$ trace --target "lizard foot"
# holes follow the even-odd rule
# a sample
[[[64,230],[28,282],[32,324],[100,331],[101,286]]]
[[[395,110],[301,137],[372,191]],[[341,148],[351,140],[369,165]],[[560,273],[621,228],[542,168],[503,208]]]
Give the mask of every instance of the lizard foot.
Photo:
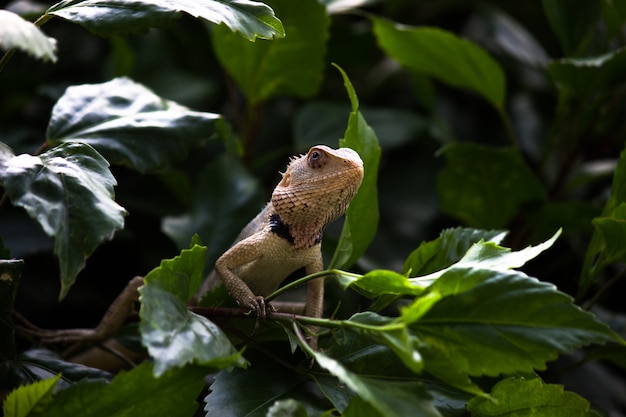
[[[264,297],[260,296],[256,296],[245,305],[255,314],[256,320],[254,328],[252,334],[256,334],[259,329],[266,319],[267,315],[267,312],[273,312],[277,311],[272,304],[268,302],[266,304]]]

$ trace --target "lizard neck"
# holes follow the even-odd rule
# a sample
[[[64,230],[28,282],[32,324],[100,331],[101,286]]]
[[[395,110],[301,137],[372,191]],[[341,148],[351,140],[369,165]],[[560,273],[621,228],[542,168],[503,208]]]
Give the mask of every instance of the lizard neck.
[[[281,217],[279,213],[271,213],[269,219],[270,231],[280,237],[285,239],[297,249],[309,248],[320,243],[322,239],[323,226],[311,223],[303,224],[287,224]]]

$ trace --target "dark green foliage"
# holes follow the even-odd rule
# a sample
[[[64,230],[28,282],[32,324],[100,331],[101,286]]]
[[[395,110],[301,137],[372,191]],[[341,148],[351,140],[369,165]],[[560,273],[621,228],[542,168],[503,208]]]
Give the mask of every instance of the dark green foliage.
[[[573,416],[626,415],[619,405],[626,354],[624,292],[626,250],[625,45],[626,2],[545,0],[541,2],[277,0],[254,2],[243,0],[73,0],[27,10],[14,4],[0,12],[0,91],[0,258],[0,398],[5,416],[334,416]],[[235,307],[223,288],[213,290],[190,310],[189,304],[217,258],[265,203],[290,157],[317,143],[355,148],[364,160],[365,178],[342,223],[329,226],[323,239],[326,270],[311,277],[294,276],[273,297],[299,298],[292,290],[315,276],[327,278],[326,311],[322,319],[276,313],[252,336],[254,317]],[[124,371],[72,363],[105,351],[90,345],[81,357],[62,344],[42,347],[29,324],[14,309],[41,326],[56,328],[93,326],[125,283],[137,274],[145,277],[136,318],[116,335],[117,342],[137,355]],[[320,329],[320,350],[314,352],[305,341],[311,327]],[[561,371],[561,361],[579,366],[582,382]],[[588,367],[603,367],[598,379]]]

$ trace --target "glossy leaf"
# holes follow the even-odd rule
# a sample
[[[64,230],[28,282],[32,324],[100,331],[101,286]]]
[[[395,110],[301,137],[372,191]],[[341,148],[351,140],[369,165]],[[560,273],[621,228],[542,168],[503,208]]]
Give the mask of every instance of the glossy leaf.
[[[215,27],[212,33],[213,48],[221,64],[225,67],[251,104],[281,95],[300,97],[309,97],[317,91],[321,82],[324,68],[324,59],[329,21],[323,6],[314,0],[300,0],[296,2],[288,0],[271,0],[266,2],[274,8],[284,21],[286,37],[270,42],[259,42],[251,43],[234,35],[222,26]]]
[[[217,24],[222,24],[252,41],[257,37],[264,39],[271,39],[275,37],[283,37],[285,33],[281,23],[270,7],[260,2],[245,0],[208,0],[201,2],[190,0],[135,0],[131,2],[123,0],[63,0],[48,9],[47,14],[63,18],[81,25],[90,31],[103,36],[141,32],[153,27],[163,26],[180,17],[181,12]]]
[[[197,233],[203,241],[210,241],[206,261],[207,269],[212,269],[217,258],[228,249],[248,220],[253,218],[262,208],[264,204],[257,181],[245,170],[240,161],[227,154],[218,158],[207,166],[200,174],[196,192],[190,212],[177,216],[168,216],[162,220],[162,229],[181,249],[187,246],[191,237]]]
[[[372,17],[374,28],[374,33],[381,48],[390,56],[408,68],[426,74],[454,87],[463,88],[476,92],[488,101],[499,111],[503,111],[505,94],[505,77],[500,65],[494,60],[479,46],[442,29],[431,27],[412,27],[398,24],[382,18]]]
[[[546,192],[543,186],[523,160],[518,150],[506,148],[496,148],[468,143],[457,143],[444,148],[442,152],[446,157],[447,165],[439,174],[437,185],[437,192],[441,200],[441,210],[461,220],[469,226],[481,228],[501,228],[507,225],[520,210],[523,204],[544,201],[546,197]]]
[[[425,346],[421,350],[426,370],[434,373],[444,368],[456,369],[471,375],[496,375],[545,369],[546,362],[583,345],[621,339],[604,324],[596,320],[594,316],[574,305],[570,296],[560,292],[551,284],[541,282],[522,273],[510,270],[501,271],[484,269],[453,267],[444,273],[427,289],[430,293],[439,295],[440,299],[425,311],[419,299],[411,306],[402,311],[402,318]],[[413,309],[420,309],[417,314]]]
[[[442,231],[437,239],[428,242],[424,242],[408,256],[404,264],[403,273],[414,276],[426,275],[446,268],[460,260],[470,247],[481,240],[498,244],[505,237],[507,232],[502,230],[484,230],[459,227]]]
[[[145,87],[127,78],[117,78],[101,84],[87,84],[70,87],[54,106],[46,134],[47,141],[51,144],[70,142],[86,143],[97,149],[110,163],[126,165],[141,172],[162,168],[174,162],[184,160],[192,147],[200,145],[216,134],[221,117],[216,114],[192,111],[174,102],[161,98]]]
[[[7,395],[3,403],[3,416],[10,417],[26,417],[44,409],[51,401],[53,391],[56,387],[61,375],[58,375],[52,378],[38,381],[31,384],[19,387]]]
[[[313,395],[315,388],[313,384],[304,374],[267,359],[267,357],[251,351],[250,356],[251,365],[246,369],[239,368],[221,371],[215,375],[215,381],[211,384],[210,392],[205,398],[205,417],[237,417],[241,416],[260,417],[266,417],[268,412],[277,401],[292,399],[297,401],[303,405],[311,416],[319,416],[328,404],[320,401],[321,396]],[[286,355],[282,358],[290,357],[286,351],[280,351]]]
[[[198,315],[187,310],[187,303],[196,292],[202,282],[206,251],[206,247],[195,245],[190,249],[182,250],[180,255],[170,260],[163,260],[160,265],[145,276],[145,286],[140,288],[141,300],[140,316],[142,320],[139,327],[143,343],[154,360],[154,371],[156,376],[160,376],[170,369],[194,363],[219,369],[244,362],[220,328],[206,318]]]
[[[33,416],[60,417],[75,415],[86,417],[109,416],[125,416],[144,415],[169,417],[174,415],[187,416],[193,415],[198,406],[196,400],[204,386],[207,369],[196,366],[189,366],[182,369],[174,369],[159,377],[153,376],[152,363],[145,362],[127,372],[122,371],[108,384],[101,380],[84,380],[56,394],[51,404],[40,414],[33,414]]]
[[[6,10],[0,10],[0,48],[6,50],[17,48],[41,60],[56,62],[57,58],[56,51],[56,40],[47,36],[36,26],[32,23],[25,20],[16,14]]]
[[[312,352],[316,362],[344,383],[372,408],[385,416],[391,417],[398,416],[417,415],[427,417],[440,417],[439,413],[433,405],[431,396],[421,383],[413,382],[402,382],[377,379],[358,375],[348,370],[338,361],[320,352]]]
[[[47,151],[38,156],[23,154],[4,161],[0,168],[0,176],[13,204],[24,208],[30,216],[37,220],[46,233],[55,238],[54,251],[59,260],[61,280],[60,299],[65,296],[74,282],[79,271],[84,267],[86,258],[106,239],[111,239],[115,230],[123,228],[125,210],[113,200],[114,194],[113,188],[116,182],[110,171],[108,162],[89,145],[76,142],[62,144]]]
[[[556,34],[566,55],[570,56],[583,54],[593,35],[601,12],[601,2],[593,0],[582,0],[578,2],[576,7],[571,7],[571,3],[566,0],[542,0],[543,8],[554,33]]]
[[[508,378],[499,382],[493,387],[490,398],[482,396],[473,398],[467,406],[472,417],[501,417],[514,415],[518,417],[599,417],[598,413],[591,411],[589,401],[572,392],[564,391],[563,385],[545,384],[538,378],[527,380],[519,378]]]
[[[377,183],[379,165],[381,150],[375,133],[359,111],[359,104],[357,95],[347,75],[340,67],[336,66],[342,76],[352,107],[344,137],[339,142],[339,146],[352,148],[359,153],[364,165],[364,178],[357,194],[353,199],[346,212],[345,220],[338,244],[328,268],[348,268],[363,254],[375,236],[379,219]]]

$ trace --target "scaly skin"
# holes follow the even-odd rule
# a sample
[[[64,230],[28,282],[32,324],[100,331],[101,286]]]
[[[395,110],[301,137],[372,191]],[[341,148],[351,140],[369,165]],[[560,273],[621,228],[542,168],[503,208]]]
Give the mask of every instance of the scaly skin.
[[[215,267],[217,275],[233,298],[242,306],[251,309],[261,322],[265,317],[267,310],[273,311],[273,307],[264,301],[264,297],[277,289],[286,277],[303,266],[307,275],[322,270],[321,239],[324,227],[342,215],[357,192],[363,177],[363,162],[354,150],[347,148],[334,149],[321,145],[311,147],[307,154],[292,159],[280,182],[273,191],[271,202],[245,227],[234,245],[217,260]],[[323,278],[309,281],[307,292],[306,315],[321,318],[324,292]]]

